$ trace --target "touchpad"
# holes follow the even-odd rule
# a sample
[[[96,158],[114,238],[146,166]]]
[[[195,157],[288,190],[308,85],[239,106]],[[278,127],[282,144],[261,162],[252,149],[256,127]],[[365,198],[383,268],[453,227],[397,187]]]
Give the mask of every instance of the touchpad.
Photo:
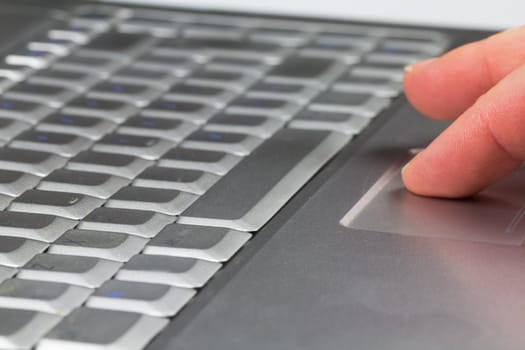
[[[454,239],[520,246],[523,242],[525,237],[525,224],[523,219],[525,215],[525,167],[522,167],[498,183],[469,199],[455,200],[426,198],[412,194],[405,189],[401,179],[400,166],[396,166],[385,173],[343,218],[340,223],[349,228],[413,236]]]

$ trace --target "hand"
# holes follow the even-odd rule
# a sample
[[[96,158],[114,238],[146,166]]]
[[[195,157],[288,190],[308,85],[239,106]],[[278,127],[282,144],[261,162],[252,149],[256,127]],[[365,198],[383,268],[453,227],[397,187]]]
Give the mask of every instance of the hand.
[[[423,114],[436,119],[456,119],[453,123],[424,150],[415,157],[403,170],[403,180],[408,190],[421,195],[452,198],[470,196],[498,180],[519,166],[525,159],[525,26],[500,33],[481,41],[463,46],[448,53],[439,58],[418,63],[407,68],[404,80],[406,94],[411,103]]]

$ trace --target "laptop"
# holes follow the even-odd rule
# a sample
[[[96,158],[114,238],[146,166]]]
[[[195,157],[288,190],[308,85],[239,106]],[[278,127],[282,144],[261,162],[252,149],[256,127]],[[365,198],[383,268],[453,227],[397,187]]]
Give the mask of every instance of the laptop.
[[[349,6],[336,2],[302,2],[294,12],[292,3],[267,2],[255,4],[232,1],[166,1],[162,4],[28,0],[3,3],[0,12],[2,60],[0,75],[0,349],[246,350],[405,349],[517,350],[525,347],[525,260],[523,252],[523,169],[469,200],[457,201],[420,198],[405,191],[400,178],[400,167],[447,126],[421,117],[408,103],[402,93],[403,69],[407,64],[442,53],[458,45],[488,36],[491,30],[456,29],[446,20],[464,16],[457,12],[431,26],[429,13],[405,11],[406,16],[390,18],[377,8],[375,21],[363,21],[374,5]],[[463,24],[474,28],[486,21],[480,16],[469,16]],[[495,15],[490,28],[505,26]]]

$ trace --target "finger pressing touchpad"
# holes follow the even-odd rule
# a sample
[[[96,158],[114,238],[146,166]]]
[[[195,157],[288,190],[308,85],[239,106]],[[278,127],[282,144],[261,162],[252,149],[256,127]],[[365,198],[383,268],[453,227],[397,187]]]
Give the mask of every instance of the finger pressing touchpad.
[[[525,214],[525,167],[522,167],[501,181],[472,198],[459,200],[439,199],[421,197],[410,193],[406,190],[401,180],[400,167],[395,167],[386,172],[345,216],[340,223],[350,228],[413,236],[443,238],[484,242],[518,246],[522,244],[525,238],[525,224],[523,218]]]

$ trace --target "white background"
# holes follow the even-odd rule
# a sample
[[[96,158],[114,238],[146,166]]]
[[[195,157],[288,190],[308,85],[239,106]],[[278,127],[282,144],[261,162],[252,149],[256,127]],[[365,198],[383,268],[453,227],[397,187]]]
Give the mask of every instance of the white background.
[[[396,22],[407,22],[417,24],[429,24],[441,26],[457,26],[475,28],[500,29],[525,24],[525,0],[519,0],[362,0],[126,0],[130,2],[140,2],[150,4],[172,4],[178,6],[183,6],[213,9],[235,9],[247,11],[260,11],[268,13],[322,16],[345,18],[377,20]]]

